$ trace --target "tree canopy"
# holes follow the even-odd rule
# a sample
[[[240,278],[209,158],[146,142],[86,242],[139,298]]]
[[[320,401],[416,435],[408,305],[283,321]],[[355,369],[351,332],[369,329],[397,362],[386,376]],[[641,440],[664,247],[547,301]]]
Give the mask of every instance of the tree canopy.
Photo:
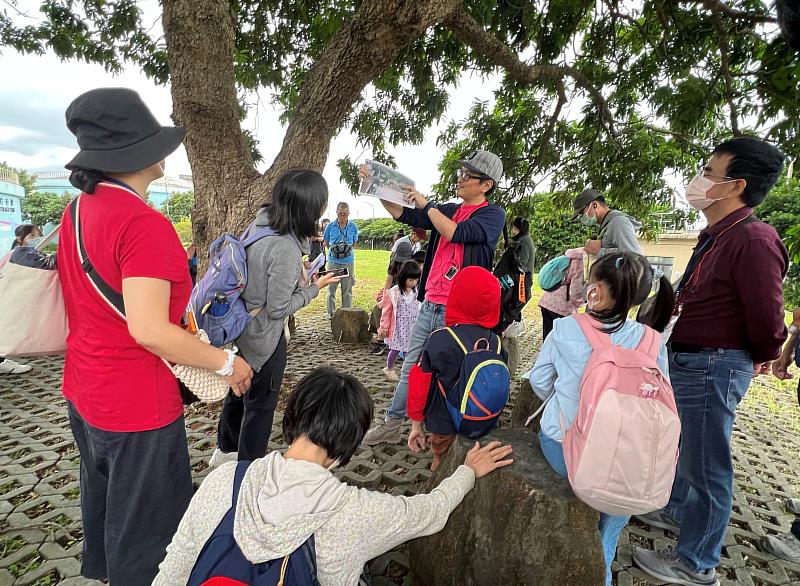
[[[561,195],[560,205],[586,184],[609,192],[621,206],[645,220],[655,206],[671,204],[673,193],[663,175],[674,170],[688,177],[717,141],[750,132],[777,143],[789,154],[797,154],[800,119],[800,60],[779,34],[776,17],[766,0],[711,0],[622,2],[610,0],[162,0],[164,39],[143,17],[133,0],[46,0],[41,4],[42,22],[31,24],[8,13],[0,17],[0,44],[31,54],[51,49],[60,57],[100,63],[112,71],[133,64],[161,83],[171,82],[175,121],[187,127],[186,145],[196,184],[195,230],[205,239],[209,230],[241,228],[281,172],[294,166],[322,169],[332,136],[348,127],[377,159],[392,164],[391,146],[420,142],[430,125],[446,117],[450,93],[456,91],[464,71],[500,78],[493,103],[476,102],[465,120],[450,120],[441,136],[441,180],[435,188],[440,197],[451,192],[456,160],[478,147],[499,153],[507,169],[498,201],[505,204],[529,198],[544,180]],[[254,170],[258,145],[241,127],[247,92],[265,87],[288,126],[282,149],[263,177]],[[353,162],[339,161],[344,177],[355,182]],[[227,197],[232,191],[242,195],[234,201]]]

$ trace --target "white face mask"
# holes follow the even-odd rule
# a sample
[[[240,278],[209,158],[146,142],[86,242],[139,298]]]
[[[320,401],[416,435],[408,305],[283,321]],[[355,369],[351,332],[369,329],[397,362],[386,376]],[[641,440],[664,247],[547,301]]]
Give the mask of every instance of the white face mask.
[[[597,289],[597,283],[592,283],[588,285],[586,292],[587,308],[588,311],[592,311],[596,303],[596,295],[594,295]]]
[[[716,199],[709,199],[707,196],[708,191],[713,187],[718,184],[711,180],[701,174],[697,174],[686,187],[686,197],[689,204],[696,209],[700,211],[704,210],[714,203],[722,200],[732,196]],[[731,180],[718,183],[729,183],[736,180]]]
[[[40,237],[29,238],[25,240],[24,244],[25,246],[34,247],[34,248],[40,244],[44,239],[44,238],[40,236]]]

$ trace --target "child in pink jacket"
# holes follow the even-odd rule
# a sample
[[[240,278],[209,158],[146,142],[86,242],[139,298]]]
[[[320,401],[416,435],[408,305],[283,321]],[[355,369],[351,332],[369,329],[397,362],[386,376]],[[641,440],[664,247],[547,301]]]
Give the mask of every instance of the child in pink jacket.
[[[397,278],[397,285],[385,292],[381,301],[381,318],[378,338],[385,337],[385,342],[389,347],[386,366],[383,371],[390,380],[399,380],[394,368],[398,354],[409,351],[411,331],[416,320],[421,305],[417,298],[416,286],[421,275],[421,270],[418,263],[412,260],[404,263],[400,269]]]
[[[564,284],[557,290],[550,292],[545,292],[540,299],[539,303],[543,319],[543,341],[552,330],[554,320],[563,317],[567,317],[576,314],[578,309],[583,306],[585,302],[583,298],[584,292],[584,248],[576,248],[567,250],[565,254],[571,261],[565,275]]]

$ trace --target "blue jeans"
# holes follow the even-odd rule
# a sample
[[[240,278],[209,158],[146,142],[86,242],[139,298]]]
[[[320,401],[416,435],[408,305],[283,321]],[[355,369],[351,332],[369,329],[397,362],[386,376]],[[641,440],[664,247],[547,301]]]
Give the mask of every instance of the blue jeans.
[[[610,586],[612,582],[611,566],[616,554],[617,545],[621,531],[629,522],[631,516],[613,516],[600,512],[599,530],[606,567],[606,585]],[[567,477],[567,469],[564,457],[562,443],[552,439],[540,432],[539,436],[542,453],[555,472],[561,476]]]
[[[428,337],[434,330],[444,327],[445,305],[423,301],[417,319],[411,331],[409,349],[405,356],[399,381],[394,394],[391,405],[387,412],[386,421],[390,417],[403,420],[406,416],[406,407],[408,392],[408,377],[411,369],[418,361]]]
[[[705,571],[718,565],[725,532],[731,514],[733,489],[733,470],[731,452],[731,440],[736,408],[746,393],[752,379],[753,362],[749,353],[743,350],[721,349],[711,349],[696,353],[669,353],[669,371],[682,427],[681,445],[675,482],[666,511],[680,523],[681,529],[676,552],[694,571]]]

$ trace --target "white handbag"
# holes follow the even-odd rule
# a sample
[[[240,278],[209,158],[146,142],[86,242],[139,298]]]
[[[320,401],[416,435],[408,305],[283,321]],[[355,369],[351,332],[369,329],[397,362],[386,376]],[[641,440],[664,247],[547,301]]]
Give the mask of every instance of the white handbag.
[[[68,332],[68,322],[58,273],[55,269],[34,268],[10,262],[11,252],[0,259],[0,357],[18,357],[60,354],[66,350],[66,340]],[[60,225],[50,233],[35,249],[41,250],[56,238]]]

